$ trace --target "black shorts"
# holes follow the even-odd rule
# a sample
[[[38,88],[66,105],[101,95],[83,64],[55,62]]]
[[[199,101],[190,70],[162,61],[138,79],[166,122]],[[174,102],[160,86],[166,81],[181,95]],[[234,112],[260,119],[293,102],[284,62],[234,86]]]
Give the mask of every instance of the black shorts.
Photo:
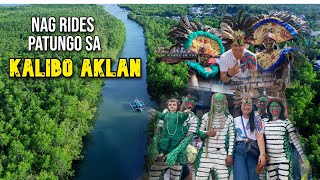
[[[184,164],[186,165],[183,165],[183,167],[181,175],[181,180],[184,180],[190,173],[190,169],[188,164]]]

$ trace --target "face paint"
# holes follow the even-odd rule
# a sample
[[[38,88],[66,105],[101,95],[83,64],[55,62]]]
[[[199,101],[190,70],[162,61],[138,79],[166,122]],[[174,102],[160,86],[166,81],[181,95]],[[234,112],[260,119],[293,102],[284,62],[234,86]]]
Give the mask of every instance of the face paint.
[[[280,113],[281,113],[282,109],[279,103],[277,102],[272,102],[270,105],[270,112],[273,117],[279,117]]]
[[[195,107],[196,103],[194,99],[195,99],[195,97],[190,95],[189,95],[185,97],[184,97],[182,101],[183,101],[182,111],[186,109],[191,109],[191,110]]]
[[[258,105],[258,109],[261,110],[265,110],[267,108],[268,100],[266,97],[260,97],[259,100]]]
[[[226,101],[227,101],[225,96],[224,95],[220,93],[216,93],[213,98],[213,101],[214,111],[219,113],[224,111],[227,107],[226,106]]]

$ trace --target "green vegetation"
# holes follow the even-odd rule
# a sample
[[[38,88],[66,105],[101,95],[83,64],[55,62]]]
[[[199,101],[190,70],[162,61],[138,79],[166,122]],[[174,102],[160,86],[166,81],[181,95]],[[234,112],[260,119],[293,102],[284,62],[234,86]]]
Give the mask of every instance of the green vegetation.
[[[0,179],[69,179],[74,173],[72,166],[73,161],[81,159],[81,151],[83,146],[82,138],[91,131],[93,118],[103,82],[101,79],[79,79],[80,66],[83,58],[104,57],[110,57],[115,58],[123,45],[125,37],[125,28],[123,23],[107,13],[102,6],[94,5],[33,5],[27,6],[4,7],[0,8],[0,33],[2,37],[0,44],[1,53],[0,58],[0,139]],[[52,16],[58,17],[63,16],[67,17],[72,16],[80,17],[91,16],[95,18],[95,32],[90,36],[99,35],[102,52],[86,52],[84,47],[81,52],[27,52],[28,35],[36,35],[31,32],[31,16],[47,17]],[[58,59],[71,58],[74,63],[74,74],[72,78],[8,79],[8,64],[9,58],[19,58],[41,58],[42,63],[47,58],[53,57]],[[70,33],[74,36],[80,33]],[[53,35],[61,34],[57,32]],[[37,33],[43,35],[47,33]],[[82,32],[81,36],[86,36]]]
[[[319,120],[320,116],[320,108],[319,104],[320,100],[320,71],[314,72],[312,66],[306,57],[302,54],[297,54],[296,60],[292,70],[292,77],[293,81],[291,87],[286,89],[286,96],[288,101],[288,105],[289,109],[290,119],[299,131],[302,136],[301,139],[304,144],[306,148],[305,150],[308,157],[312,165],[313,177],[318,179],[320,176],[320,124]]]
[[[278,11],[283,10],[288,11],[300,16],[304,16],[309,23],[311,30],[320,31],[320,5],[181,5],[177,6],[173,5],[157,5],[121,5],[131,10],[129,17],[138,22],[144,27],[147,46],[149,52],[147,69],[148,73],[148,87],[152,96],[157,99],[164,99],[165,96],[170,97],[180,93],[187,85],[187,69],[186,65],[182,63],[175,65],[168,65],[161,63],[155,63],[155,49],[161,46],[169,48],[172,44],[167,35],[170,27],[179,23],[177,16],[187,14],[194,18],[195,21],[200,21],[204,24],[219,28],[219,20],[226,15],[235,15],[241,9],[245,9],[247,13],[252,15],[265,13],[269,13],[270,9]],[[307,155],[311,163],[313,174],[313,178],[320,179],[320,125],[319,121],[320,115],[320,91],[320,71],[314,73],[311,62],[315,59],[320,59],[320,49],[317,40],[305,35],[304,40],[296,38],[287,45],[294,46],[298,46],[302,53],[296,54],[295,60],[291,74],[292,85],[286,89],[286,93],[290,114],[290,118],[298,129],[302,136],[302,139],[305,144]],[[201,12],[192,11],[190,7],[202,7]]]
[[[141,5],[120,5],[120,7],[125,7],[130,10],[134,12],[133,13],[137,15],[141,15],[152,16],[152,15],[164,17],[169,16],[177,16],[190,14],[188,8],[192,7],[192,5],[170,5],[172,4],[156,5],[147,6],[143,4]]]
[[[147,72],[148,76],[147,79],[149,94],[153,97],[159,100],[162,95],[163,99],[167,99],[163,97],[170,97],[174,93],[183,91],[187,86],[188,82],[187,73],[188,73],[186,63],[180,63],[176,65],[168,65],[164,63],[156,63],[155,59],[156,55],[155,51],[157,47],[161,46],[168,47],[172,46],[172,44],[167,38],[167,34],[171,25],[177,21],[170,19],[166,18],[162,18],[143,16],[132,14],[128,16],[144,26],[145,33],[144,33],[147,40],[148,59],[147,66]]]

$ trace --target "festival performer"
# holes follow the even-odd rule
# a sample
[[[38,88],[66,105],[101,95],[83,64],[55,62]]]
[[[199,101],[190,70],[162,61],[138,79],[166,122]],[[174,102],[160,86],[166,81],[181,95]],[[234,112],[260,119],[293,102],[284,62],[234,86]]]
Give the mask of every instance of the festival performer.
[[[303,20],[294,15],[292,15],[286,12],[273,12],[268,15],[261,15],[256,17],[257,21],[253,24],[254,36],[254,41],[252,41],[252,45],[262,45],[266,48],[261,52],[256,53],[258,71],[263,74],[264,77],[269,76],[274,79],[273,86],[268,85],[269,91],[276,91],[279,93],[269,93],[270,95],[279,97],[284,90],[287,82],[286,79],[288,76],[289,69],[289,65],[293,60],[293,51],[297,50],[297,48],[286,48],[280,49],[278,46],[279,43],[285,42],[290,40],[299,33],[307,31],[308,29],[306,21]]]
[[[186,15],[180,18],[180,25],[174,26],[170,29],[169,36],[175,40],[175,46],[179,46],[183,45],[184,49],[192,51],[198,55],[197,61],[185,61],[189,67],[189,71],[190,77],[189,85],[198,86],[198,80],[199,76],[206,79],[214,78],[219,72],[218,65],[209,61],[212,59],[214,63],[214,57],[219,57],[224,51],[224,47],[220,38],[219,39],[220,34],[219,30],[206,25],[204,27],[201,23],[189,21]]]
[[[197,133],[200,133],[199,128],[201,121],[195,114],[191,111],[188,118],[184,123],[185,130],[186,129],[187,129],[187,133],[185,139],[189,137],[190,136],[195,136],[192,141],[191,141],[187,147],[186,151],[188,163],[184,164],[183,167],[181,175],[181,179],[190,180],[192,179],[192,174],[190,170],[189,163],[192,164],[194,161],[198,153],[196,146],[195,138],[197,138]],[[194,96],[190,94],[186,95],[188,96],[182,97],[182,103],[181,110],[182,112],[187,109],[193,110],[196,104],[197,98]]]
[[[203,145],[202,153],[198,155],[198,161],[196,167],[196,179],[209,179],[212,170],[213,172],[215,180],[222,179],[228,179],[230,174],[230,168],[231,168],[234,143],[234,124],[232,115],[229,113],[228,108],[227,99],[225,95],[221,93],[216,93],[212,95],[210,112],[203,115],[200,130],[209,131],[213,128],[216,132],[216,137],[208,137],[204,136],[202,137],[205,141]]]
[[[246,44],[250,44],[253,39],[253,31],[252,26],[254,19],[250,17],[246,16],[242,16],[243,12],[244,11],[240,11],[237,20],[236,20],[229,16],[224,17],[224,18],[221,22],[221,36],[223,41],[225,45],[229,50],[222,54],[220,58],[220,77],[221,81],[226,82],[232,81],[247,80],[251,78],[254,74],[256,70],[256,59],[253,53],[245,49]]]
[[[234,155],[233,162],[233,176],[235,180],[258,180],[259,176],[256,172],[256,166],[257,164],[263,168],[266,163],[266,159],[265,144],[263,134],[264,125],[261,119],[254,115],[253,106],[253,99],[259,97],[259,94],[257,90],[252,88],[247,88],[245,85],[244,89],[239,89],[235,92],[236,96],[234,97],[235,101],[235,108],[241,106],[240,116],[239,116],[234,119],[236,135],[236,142]],[[251,150],[248,150],[248,146],[250,146]]]
[[[188,163],[193,164],[198,154],[198,150],[197,145],[200,143],[197,140],[199,136],[202,137],[206,137],[206,136],[210,137],[214,137],[216,135],[216,131],[213,129],[210,131],[205,132],[200,130],[199,128],[201,124],[201,120],[192,112],[189,114],[189,118],[185,121],[184,126],[187,126],[188,131],[187,132],[186,139],[190,136],[194,136],[193,140],[187,147],[187,157]],[[184,109],[193,109],[195,105],[195,102],[196,98],[190,94],[185,97],[182,98],[183,103],[180,111],[184,111]],[[182,172],[181,179],[190,180],[192,179],[192,174],[190,170],[190,168],[188,164],[184,164]]]
[[[182,164],[186,164],[185,152],[178,155],[178,163],[167,165],[168,163],[166,162],[168,154],[170,153],[181,144],[181,141],[185,138],[186,132],[183,125],[188,118],[189,117],[190,109],[187,109],[183,112],[178,111],[180,107],[180,104],[179,100],[173,98],[168,100],[166,104],[168,111],[163,113],[155,111],[156,110],[151,110],[153,115],[158,119],[163,119],[163,126],[159,138],[157,150],[158,150],[158,156],[155,163],[151,167],[149,173],[149,179],[160,179],[167,170],[170,169],[170,179],[180,179],[181,172],[182,168]]]
[[[271,100],[269,103],[267,108],[269,116],[269,121],[265,123],[266,148],[266,152],[270,158],[270,160],[267,166],[267,170],[271,180],[278,179],[292,179],[292,167],[291,150],[291,146],[289,141],[291,140],[297,150],[298,151],[303,162],[308,164],[308,161],[301,147],[301,145],[296,134],[296,131],[290,120],[285,117],[284,112],[284,107],[281,101]]]
[[[267,96],[261,95],[256,103],[255,103],[258,109],[258,111],[255,111],[255,116],[262,120],[264,122],[268,121],[269,120],[268,118],[267,107],[269,101]],[[267,176],[267,170],[263,168],[262,170],[261,168],[261,173],[259,175],[259,179],[261,180],[265,180]]]
[[[190,176],[190,171],[186,161],[194,161],[196,155],[191,156],[187,154],[188,146],[196,134],[200,134],[203,136],[204,132],[199,132],[198,129],[199,123],[199,119],[191,110],[195,105],[195,97],[191,95],[187,96],[182,98],[183,104],[180,111],[176,111],[180,105],[179,101],[175,99],[168,100],[167,105],[167,110],[163,111],[163,113],[157,112],[153,110],[153,114],[158,118],[164,119],[158,121],[158,127],[161,128],[162,134],[155,136],[155,140],[157,144],[159,138],[158,149],[158,156],[156,162],[151,166],[149,174],[150,179],[160,179],[169,168],[170,179],[176,179],[185,178]],[[209,136],[214,136],[216,131],[212,130],[205,133]],[[176,121],[174,133],[171,133],[172,129],[170,128],[175,121]],[[171,116],[175,113],[177,113],[176,118],[169,119],[168,114]],[[184,113],[180,112],[183,111]]]
[[[260,96],[256,104],[256,105],[258,109],[258,111],[255,111],[255,116],[256,116],[262,120],[264,121],[265,118],[268,118],[268,115],[266,109],[267,111],[267,106],[269,101],[267,97],[263,95],[261,96]]]

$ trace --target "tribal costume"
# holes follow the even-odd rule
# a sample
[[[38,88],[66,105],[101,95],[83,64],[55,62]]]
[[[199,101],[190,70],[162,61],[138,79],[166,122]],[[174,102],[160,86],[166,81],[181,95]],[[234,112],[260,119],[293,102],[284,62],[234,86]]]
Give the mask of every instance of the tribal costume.
[[[220,60],[220,77],[223,82],[231,81],[237,84],[246,84],[255,76],[257,69],[257,63],[254,54],[245,48],[246,44],[248,45],[253,39],[253,31],[252,27],[254,20],[253,18],[243,14],[243,11],[240,11],[237,18],[234,18],[230,16],[225,16],[221,22],[221,37],[225,46],[228,51],[221,55]],[[236,71],[232,70],[235,66],[240,67],[240,71]],[[233,71],[230,75],[230,70]]]
[[[200,130],[209,130],[214,129],[218,131],[215,137],[210,137],[206,139],[203,148],[204,148],[202,153],[198,159],[200,163],[196,168],[196,179],[208,179],[211,174],[210,171],[214,171],[214,179],[228,179],[230,174],[230,169],[226,165],[226,160],[227,156],[232,156],[233,152],[234,142],[234,124],[232,115],[230,115],[228,111],[227,100],[225,94],[217,93],[212,96],[211,107],[210,112],[203,115]],[[205,136],[202,137],[205,138]]]
[[[163,114],[158,112],[157,113],[156,117],[163,119],[158,121],[158,127],[162,127],[162,133],[159,140],[158,149],[160,154],[163,153],[167,158],[165,162],[156,162],[151,166],[149,174],[149,179],[160,179],[164,174],[168,170],[170,170],[170,179],[179,180],[181,175],[183,165],[187,163],[186,154],[186,148],[193,138],[194,134],[197,130],[198,122],[199,118],[192,112],[188,114],[184,114],[180,112],[171,113],[164,110]],[[189,95],[183,98],[182,111],[189,109],[193,109],[195,105],[195,97]],[[173,122],[177,122],[175,129],[169,128],[174,126]],[[177,119],[173,118],[177,116]]]
[[[290,64],[293,60],[293,54],[292,52],[297,50],[297,48],[286,48],[280,49],[277,44],[291,40],[294,36],[307,30],[307,23],[300,18],[294,15],[292,15],[286,12],[273,12],[268,15],[261,15],[256,17],[257,21],[253,24],[254,36],[254,41],[252,41],[252,45],[264,45],[265,49],[264,51],[256,53],[258,71],[263,74],[266,79],[267,77],[273,81],[273,85],[268,85],[267,90],[275,93],[271,94],[272,96],[281,97],[286,85],[289,80],[286,81],[290,68]]]
[[[218,74],[219,70],[217,65],[213,63],[209,64],[210,58],[219,57],[224,51],[224,47],[220,38],[219,39],[220,34],[219,30],[206,25],[205,26],[200,23],[196,22],[189,21],[187,17],[180,17],[180,25],[174,26],[170,29],[169,36],[175,40],[175,46],[179,46],[183,45],[185,50],[189,50],[197,54],[198,58],[197,62],[191,61],[186,61],[187,65],[199,75],[204,78],[209,79],[214,77]]]
[[[258,108],[258,111],[255,111],[255,116],[262,120],[264,123],[268,121],[269,119],[268,120],[268,115],[266,111],[268,103],[268,98],[265,96],[260,96],[258,100],[258,102],[257,100],[255,104]],[[259,175],[259,179],[261,180],[265,180],[267,176],[267,171],[265,168]],[[259,113],[263,112],[262,113],[262,114]]]
[[[270,161],[267,166],[267,170],[271,180],[278,179],[292,179],[292,167],[291,150],[291,146],[289,141],[292,140],[293,145],[295,146],[299,153],[301,157],[307,161],[304,154],[297,136],[296,131],[290,120],[286,119],[283,114],[283,106],[281,102],[273,101],[268,105],[268,111],[271,117],[269,121],[265,123],[266,148],[266,152],[270,158]]]

